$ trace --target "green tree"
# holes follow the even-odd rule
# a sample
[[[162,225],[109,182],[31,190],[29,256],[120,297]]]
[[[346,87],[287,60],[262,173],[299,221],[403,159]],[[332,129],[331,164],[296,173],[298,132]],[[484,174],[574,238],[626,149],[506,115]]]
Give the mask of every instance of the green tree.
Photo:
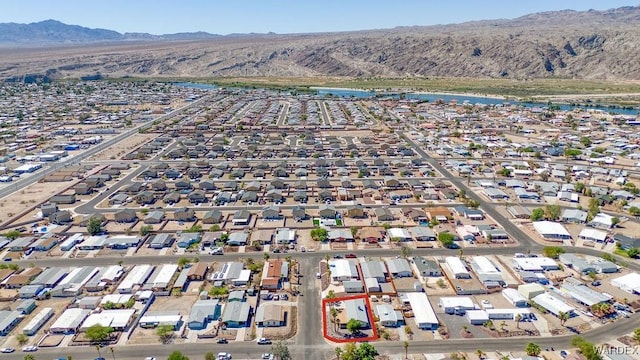
[[[22,333],[21,333],[16,336],[16,340],[17,340],[20,346],[21,346],[25,345],[28,341],[29,340],[28,336]]]
[[[85,335],[87,339],[88,339],[93,343],[100,343],[104,342],[109,339],[111,334],[114,330],[112,327],[104,326],[100,324],[95,324],[90,327],[85,331]]]
[[[157,327],[155,332],[161,342],[164,344],[168,343],[173,337],[174,335],[174,327],[170,325],[161,325]],[[168,358],[171,359],[171,356]]]
[[[631,206],[628,210],[629,213],[634,216],[640,216],[640,208],[639,208],[635,206]]]
[[[352,318],[347,321],[346,327],[349,332],[353,334],[359,333],[361,328],[361,323],[357,320]]]
[[[577,182],[576,184],[575,182],[574,188],[577,193],[583,193],[583,192],[585,188],[585,184],[582,182]]]
[[[311,237],[316,241],[318,241],[323,242],[327,240],[328,235],[328,231],[324,228],[314,228],[310,233]]]
[[[89,220],[87,227],[87,232],[91,235],[95,235],[99,234],[103,232],[102,221],[100,218],[96,217],[91,217]]]
[[[179,267],[180,268],[182,269],[183,268],[192,261],[190,259],[186,257],[181,257],[180,259],[179,257],[178,263],[177,263]]]
[[[21,232],[17,230],[12,230],[3,234],[3,236],[10,240],[14,240],[18,238],[21,234]]]
[[[563,253],[565,253],[565,251],[562,247],[558,246],[545,246],[542,251],[543,255],[550,258],[554,259],[558,259],[559,255]]]
[[[620,222],[620,218],[616,217],[612,217],[611,221],[612,225],[613,228],[617,227],[617,226]]]
[[[406,245],[402,245],[400,248],[400,252],[402,257],[406,259],[406,258],[410,257],[412,253],[412,249],[408,246]]]
[[[359,360],[374,360],[376,356],[378,353],[376,349],[371,344],[364,342],[366,343],[361,343],[358,347],[356,351],[356,359]]]
[[[549,220],[556,220],[560,217],[561,213],[561,207],[558,205],[556,205],[549,204],[545,206],[545,212]]]
[[[343,352],[342,348],[338,347],[337,346],[334,350],[334,352],[336,356],[337,360],[340,360],[340,358]]]
[[[358,231],[358,228],[355,226],[351,226],[350,229],[351,235],[355,238]]]
[[[591,146],[591,141],[589,137],[588,137],[585,136],[580,138],[580,142],[583,146],[587,147]]]
[[[274,343],[271,348],[271,353],[273,354],[275,359],[282,360],[291,360],[291,355],[288,346],[283,342],[281,341],[277,341],[279,342]]]
[[[593,343],[587,341],[583,338],[579,336],[575,336],[571,341],[571,345],[577,347],[580,351],[582,355],[588,360],[602,360],[602,356],[599,354],[598,350]]]
[[[334,331],[337,331],[337,319],[339,315],[339,314],[338,310],[334,307],[331,307],[330,312],[331,321],[334,326]]]
[[[533,221],[539,221],[544,219],[545,213],[544,209],[540,208],[536,208],[531,211],[530,220]]]
[[[214,352],[209,352],[205,353],[205,360],[216,360],[216,358],[214,354],[212,353]]]
[[[24,356],[24,360],[35,360],[35,356],[32,354],[28,354]]]
[[[560,321],[561,326],[564,326],[565,322],[569,320],[570,316],[570,314],[569,313],[560,311],[558,314],[558,317]]]
[[[454,242],[454,235],[444,232],[442,232],[438,234],[438,239],[443,246],[443,247],[447,248],[451,248],[453,246]]]
[[[198,224],[194,225],[193,225],[188,229],[184,231],[187,233],[199,233],[203,232],[202,226]]]
[[[209,229],[209,231],[213,232],[216,231],[220,231],[220,229],[221,229],[219,224],[213,224]]]
[[[405,351],[405,359],[408,359],[408,352],[409,342],[405,340],[404,342],[403,340],[403,347]]]
[[[141,236],[145,236],[149,234],[153,229],[154,228],[150,225],[144,225],[139,228],[139,233]]]
[[[167,359],[168,360],[189,360],[189,358],[179,351],[176,350],[171,353]]]
[[[631,249],[627,250],[627,255],[632,258],[636,258],[639,257],[640,253],[640,249],[635,247],[633,248],[629,248]]]
[[[632,338],[636,343],[636,344],[640,345],[640,328],[638,328],[634,330]]]
[[[540,346],[532,342],[531,342],[526,345],[525,352],[530,356],[537,356],[540,354],[541,350]]]

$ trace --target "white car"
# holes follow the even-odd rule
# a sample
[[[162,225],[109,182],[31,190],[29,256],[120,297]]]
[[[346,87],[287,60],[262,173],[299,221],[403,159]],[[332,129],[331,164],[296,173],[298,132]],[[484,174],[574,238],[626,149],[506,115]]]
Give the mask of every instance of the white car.
[[[38,350],[38,348],[37,346],[29,345],[31,346],[26,346],[22,348],[22,351],[25,352],[34,352]]]
[[[223,352],[219,352],[217,358],[219,360],[230,360],[232,359],[232,355],[229,353]]]
[[[274,355],[270,353],[266,353],[262,354],[262,355],[261,359],[266,360],[274,360]]]
[[[3,353],[13,353],[15,350],[15,348],[9,347],[3,347],[5,348],[0,348],[0,352]]]
[[[156,360],[156,358],[154,357],[146,357],[145,360]]]

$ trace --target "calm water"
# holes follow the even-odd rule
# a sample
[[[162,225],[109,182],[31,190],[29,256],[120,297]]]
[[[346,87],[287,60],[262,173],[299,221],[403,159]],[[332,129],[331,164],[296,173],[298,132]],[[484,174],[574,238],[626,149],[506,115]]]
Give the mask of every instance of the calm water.
[[[499,105],[506,102],[513,105],[518,105],[528,107],[546,107],[547,103],[534,103],[513,101],[509,101],[488,97],[465,95],[433,94],[407,93],[404,95],[408,99],[426,100],[430,102],[441,100],[448,102],[455,100],[460,104],[466,101],[472,104],[495,105]],[[374,97],[381,94],[372,91],[343,89],[329,89],[317,88],[318,94],[326,96],[330,95],[334,96],[343,97],[363,98]],[[625,109],[616,107],[600,106],[574,106],[563,104],[558,104],[561,110],[572,110],[576,108],[601,110],[607,112],[612,112],[627,115],[637,115],[640,111],[636,109]],[[399,94],[390,93],[388,97],[399,98]]]
[[[408,99],[425,100],[432,102],[439,100],[446,102],[455,100],[460,104],[467,102],[472,104],[495,105],[500,105],[506,102],[513,105],[517,105],[527,107],[546,107],[547,103],[533,103],[513,101],[507,101],[490,97],[475,96],[469,95],[429,94],[407,93],[404,96]],[[334,96],[346,98],[368,98],[380,95],[393,98],[398,98],[401,96],[396,93],[382,94],[371,91],[362,90],[342,89],[315,88],[319,96]],[[563,104],[558,104],[561,110],[572,110],[576,108],[601,110],[605,112],[611,112],[626,115],[638,115],[639,109],[625,109],[616,107],[600,106],[574,106]],[[174,83],[174,85],[200,89],[217,89],[218,85],[195,83],[183,82],[181,83]]]

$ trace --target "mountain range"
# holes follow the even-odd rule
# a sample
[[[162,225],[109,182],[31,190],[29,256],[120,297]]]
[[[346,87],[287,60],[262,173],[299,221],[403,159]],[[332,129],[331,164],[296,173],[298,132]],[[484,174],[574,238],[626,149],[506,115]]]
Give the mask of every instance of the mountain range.
[[[593,10],[579,12],[570,10],[536,13],[513,19],[484,20],[451,25],[417,26],[335,33],[295,34],[252,34],[218,35],[201,32],[164,35],[134,34],[69,25],[52,20],[29,24],[0,24],[0,79],[21,79],[25,76],[54,78],[77,77],[97,74],[114,77],[130,76],[143,77],[202,77],[241,76],[279,77],[337,76],[354,77],[441,77],[506,78],[522,79],[552,77],[589,79],[640,80],[640,6],[597,11]]]

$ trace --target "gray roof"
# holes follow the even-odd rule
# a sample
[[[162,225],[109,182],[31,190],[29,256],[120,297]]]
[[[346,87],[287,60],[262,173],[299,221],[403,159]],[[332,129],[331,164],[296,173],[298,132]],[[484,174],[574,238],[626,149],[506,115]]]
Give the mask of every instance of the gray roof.
[[[16,311],[0,310],[0,333],[8,333],[11,328],[15,326],[16,320],[21,316],[20,312]]]
[[[414,258],[414,262],[417,268],[421,273],[426,272],[430,272],[433,270],[437,270],[441,272],[440,266],[439,266],[435,261],[426,259],[423,257],[419,257],[419,256]]]
[[[387,260],[387,266],[391,274],[395,274],[403,272],[407,272],[412,273],[412,270],[407,260],[403,258],[397,258],[395,259]]]
[[[68,274],[68,268],[48,268],[38,275],[31,283],[33,285],[37,285],[52,286],[58,283],[62,278]]]
[[[386,269],[382,261],[375,260],[373,261],[368,261],[360,263],[362,275],[365,279],[368,278],[384,278],[385,276]]]
[[[215,314],[219,305],[219,301],[216,299],[211,299],[207,300],[199,300],[194,303],[191,309],[188,322],[205,322],[208,318],[211,320],[216,320],[212,318]]]
[[[359,321],[364,324],[370,324],[369,321],[366,307],[365,303],[363,299],[356,299],[352,300],[345,301],[345,307],[346,317],[347,321],[351,319],[355,319]]]
[[[222,315],[222,323],[233,322],[245,322],[248,320],[250,309],[250,305],[246,302],[242,302],[237,301],[233,302],[230,302],[226,304],[224,311]]]

